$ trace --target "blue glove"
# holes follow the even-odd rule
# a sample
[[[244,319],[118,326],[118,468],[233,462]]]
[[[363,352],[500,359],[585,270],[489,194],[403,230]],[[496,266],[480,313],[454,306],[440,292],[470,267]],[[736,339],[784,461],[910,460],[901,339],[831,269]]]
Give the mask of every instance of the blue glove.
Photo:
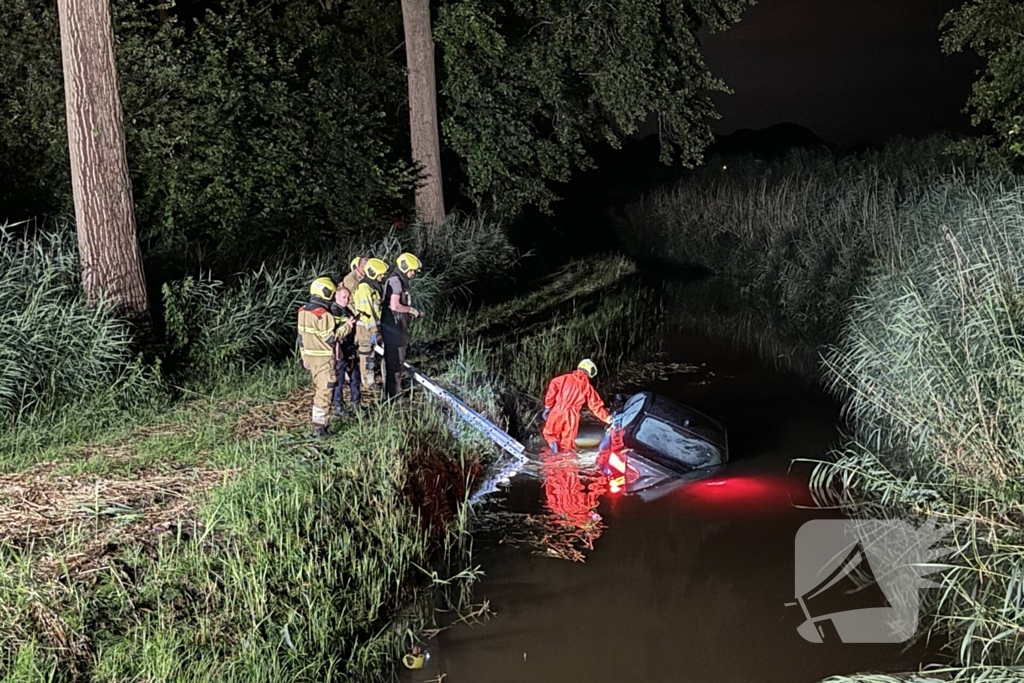
[[[545,408],[542,414],[542,420],[547,421],[550,412],[550,408]]]
[[[375,332],[371,334],[370,341],[371,346],[376,346],[378,342],[378,334]]]

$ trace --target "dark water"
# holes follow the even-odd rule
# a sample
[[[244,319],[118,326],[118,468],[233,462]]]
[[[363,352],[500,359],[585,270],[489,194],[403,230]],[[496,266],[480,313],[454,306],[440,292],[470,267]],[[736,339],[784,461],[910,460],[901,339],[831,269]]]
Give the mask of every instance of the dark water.
[[[478,543],[476,557],[487,575],[475,588],[475,601],[488,600],[495,615],[484,623],[449,627],[431,645],[428,666],[406,680],[435,680],[443,673],[445,683],[514,681],[589,682],[615,681],[810,682],[834,674],[864,671],[916,669],[923,653],[920,647],[805,642],[795,630],[804,618],[799,607],[783,605],[794,600],[794,536],[807,519],[835,515],[827,511],[800,508],[811,505],[806,484],[809,466],[791,466],[792,459],[822,457],[838,437],[838,411],[826,396],[796,378],[771,372],[755,359],[693,336],[680,336],[671,347],[674,360],[703,365],[701,372],[679,375],[648,388],[722,418],[729,430],[732,462],[723,472],[708,480],[688,484],[648,503],[631,496],[603,495],[597,509],[607,526],[582,563],[540,556],[525,548],[511,548],[485,539]],[[545,494],[538,475],[519,475],[494,504],[508,511],[535,511],[542,508]]]

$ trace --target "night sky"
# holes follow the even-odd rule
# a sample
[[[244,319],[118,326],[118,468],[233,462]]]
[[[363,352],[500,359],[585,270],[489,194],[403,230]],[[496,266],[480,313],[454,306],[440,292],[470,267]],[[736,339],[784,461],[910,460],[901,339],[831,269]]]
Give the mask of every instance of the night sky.
[[[807,127],[829,142],[882,141],[896,134],[921,135],[941,130],[970,131],[969,118],[962,112],[981,61],[971,52],[947,56],[941,52],[939,24],[946,11],[961,4],[955,0],[763,0],[745,12],[741,21],[723,34],[701,34],[704,55],[713,74],[725,80],[735,93],[715,97],[722,118],[715,131],[724,134],[739,128],[761,128],[782,122],[793,122]]]

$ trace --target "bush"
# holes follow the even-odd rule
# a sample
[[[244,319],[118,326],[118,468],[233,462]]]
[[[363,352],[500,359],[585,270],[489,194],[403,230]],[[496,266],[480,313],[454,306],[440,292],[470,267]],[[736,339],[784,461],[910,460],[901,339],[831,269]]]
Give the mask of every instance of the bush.
[[[193,277],[163,285],[163,300],[169,352],[181,354],[184,367],[192,378],[201,378],[216,373],[238,371],[238,365],[271,357],[281,358],[295,338],[295,311],[305,297],[310,281],[319,275],[308,275],[312,268],[282,267],[270,269],[264,267],[254,273],[244,273],[234,279],[230,285],[209,276]]]
[[[164,312],[167,327],[169,352],[181,357],[191,375],[197,378],[247,362],[282,357],[294,346],[296,309],[308,299],[308,285],[314,278],[326,275],[340,282],[355,254],[374,255],[392,264],[403,251],[414,251],[425,263],[411,288],[418,308],[429,311],[450,303],[453,293],[475,281],[506,276],[518,258],[502,224],[479,218],[451,216],[442,225],[432,228],[416,224],[405,235],[394,231],[374,245],[339,244],[310,258],[282,251],[275,265],[262,264],[257,271],[240,274],[226,282],[205,274],[163,284]]]

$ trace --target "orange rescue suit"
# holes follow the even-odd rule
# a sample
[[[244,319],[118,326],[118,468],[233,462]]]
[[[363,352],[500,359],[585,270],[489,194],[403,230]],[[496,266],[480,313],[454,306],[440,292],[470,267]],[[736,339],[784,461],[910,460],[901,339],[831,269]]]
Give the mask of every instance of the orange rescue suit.
[[[581,409],[585,403],[595,417],[607,424],[611,418],[597,392],[591,384],[588,375],[582,370],[578,369],[572,372],[555,377],[550,383],[547,390],[544,404],[549,413],[542,432],[546,444],[556,444],[558,451],[574,450],[576,437],[578,432]]]

